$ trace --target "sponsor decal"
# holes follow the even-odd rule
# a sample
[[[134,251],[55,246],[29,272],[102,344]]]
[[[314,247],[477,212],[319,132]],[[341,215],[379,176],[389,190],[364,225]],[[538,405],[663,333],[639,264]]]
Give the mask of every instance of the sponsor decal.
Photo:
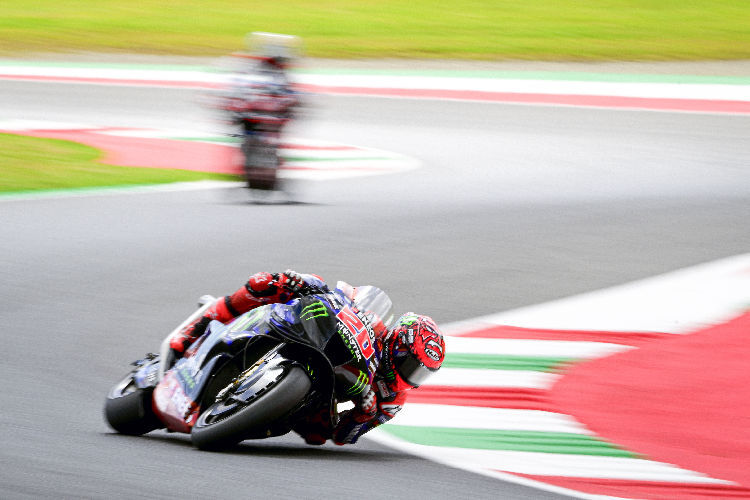
[[[157,406],[163,413],[174,415],[179,415],[182,419],[190,412],[194,403],[187,397],[175,375],[169,374],[165,378],[167,383],[162,389],[158,388],[155,392],[155,398]]]
[[[385,398],[391,396],[391,392],[388,388],[386,383],[382,380],[378,380],[376,383],[378,390],[380,394],[381,398]]]
[[[356,340],[353,334],[343,325],[339,324],[338,331],[347,347],[352,354],[356,357],[357,361],[361,361],[362,357],[360,349],[356,346]]]
[[[245,330],[263,314],[263,309],[254,309],[243,317],[238,318],[232,325],[229,331],[233,333],[243,331]]]
[[[369,360],[375,352],[374,345],[374,335],[371,328],[369,330],[363,322],[361,318],[349,308],[344,308],[336,316],[346,329],[354,338],[364,357]]]
[[[178,371],[178,374],[181,380],[190,391],[196,387],[196,382],[194,378],[190,372],[184,368],[180,368]]]
[[[364,372],[360,371],[354,385],[347,390],[346,394],[349,396],[353,396],[362,393],[369,383],[369,379],[368,375]]]
[[[328,310],[325,305],[322,301],[317,301],[311,304],[310,304],[303,308],[300,314],[300,318],[304,320],[310,320],[319,317],[324,317],[328,316]]]

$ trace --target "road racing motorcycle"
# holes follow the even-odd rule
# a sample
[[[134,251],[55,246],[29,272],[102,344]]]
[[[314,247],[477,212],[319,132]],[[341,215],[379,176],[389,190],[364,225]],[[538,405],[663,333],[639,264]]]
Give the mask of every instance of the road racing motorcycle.
[[[222,449],[248,439],[259,439],[286,434],[323,410],[328,410],[330,428],[334,428],[338,420],[337,403],[352,399],[366,389],[380,361],[375,342],[376,331],[389,327],[393,319],[391,300],[381,289],[369,286],[355,288],[340,281],[335,290],[307,295],[284,304],[270,304],[251,310],[227,324],[212,320],[202,336],[172,366],[168,341],[163,342],[160,354],[150,354],[133,364],[133,370],[110,390],[105,403],[105,418],[113,429],[123,434],[141,435],[157,429],[190,434],[192,442],[198,449]],[[200,317],[217,299],[205,295],[199,302],[199,308],[175,330],[181,329]]]
[[[241,141],[242,163],[242,174],[249,190],[268,191],[281,190],[282,184],[278,174],[283,162],[280,152],[282,144],[282,130],[290,122],[299,103],[298,94],[279,76],[272,76],[261,74],[239,75],[226,96],[220,100],[220,107],[228,114],[229,122],[240,128],[241,134],[230,134]]]

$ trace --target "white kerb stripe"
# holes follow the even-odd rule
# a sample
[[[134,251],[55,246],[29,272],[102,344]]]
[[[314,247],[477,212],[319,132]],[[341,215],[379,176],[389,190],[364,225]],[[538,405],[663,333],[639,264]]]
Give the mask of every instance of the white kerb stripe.
[[[447,354],[455,353],[470,354],[484,354],[514,356],[545,357],[581,359],[589,359],[601,357],[631,349],[631,346],[603,342],[525,339],[491,339],[445,336]]]
[[[731,482],[712,478],[700,473],[683,469],[673,465],[644,459],[532,452],[469,449],[420,445],[407,442],[389,435],[385,429],[376,429],[367,434],[369,438],[379,442],[435,461],[466,470],[475,470],[480,469],[541,476],[560,476],[588,478],[676,482],[695,484],[735,484]]]
[[[435,427],[500,430],[505,431],[526,431],[570,433],[591,435],[592,433],[572,417],[562,414],[544,411],[494,408],[467,407],[447,405],[412,403],[407,403],[391,422],[395,425],[422,427]]]
[[[506,387],[527,388],[546,389],[552,386],[560,376],[555,374],[535,371],[513,370],[490,370],[447,368],[443,367],[436,373],[432,375],[424,386],[488,387]]]

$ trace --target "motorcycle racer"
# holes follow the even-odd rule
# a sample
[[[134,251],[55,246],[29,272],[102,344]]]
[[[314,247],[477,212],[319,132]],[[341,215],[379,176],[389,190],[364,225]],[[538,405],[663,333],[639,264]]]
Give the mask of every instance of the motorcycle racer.
[[[247,60],[245,68],[235,74],[230,84],[230,88],[222,103],[221,107],[229,113],[231,121],[243,125],[248,134],[260,132],[279,132],[293,117],[295,108],[298,104],[298,98],[293,90],[286,74],[287,60],[282,57],[249,56],[240,54],[235,56]]]
[[[241,148],[244,158],[243,170],[250,189],[273,190],[278,189],[277,171],[282,161],[278,153],[283,128],[292,120],[300,103],[297,92],[293,88],[287,73],[295,53],[296,37],[269,33],[252,33],[248,41],[250,52],[232,54],[236,68],[233,72],[227,89],[220,101],[219,107],[226,112],[231,123],[240,127],[243,140]]]
[[[374,348],[377,360],[373,365],[374,369],[364,381],[352,374],[360,372],[345,365],[336,368],[336,385],[343,384],[342,394],[351,394],[354,407],[339,414],[334,429],[331,424],[328,408],[294,428],[309,444],[320,445],[331,439],[337,444],[353,444],[366,432],[392,419],[405,403],[408,391],[418,387],[433,373],[439,369],[445,357],[445,343],[441,332],[433,320],[427,316],[408,313],[401,316],[389,330],[382,321],[366,311],[357,311],[358,319],[371,327],[375,337]],[[251,276],[245,284],[233,293],[217,300],[197,319],[170,335],[165,341],[169,347],[172,360],[181,356],[189,346],[202,336],[210,322],[214,320],[225,323],[255,308],[268,304],[281,304],[312,295],[333,295],[322,277],[311,274],[301,274],[291,270],[281,273],[260,272]],[[351,299],[355,299],[358,289],[339,281],[338,289]]]

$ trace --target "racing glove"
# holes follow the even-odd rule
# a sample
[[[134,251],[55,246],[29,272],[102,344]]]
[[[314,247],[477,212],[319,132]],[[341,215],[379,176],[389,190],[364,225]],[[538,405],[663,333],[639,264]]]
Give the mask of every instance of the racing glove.
[[[372,386],[363,396],[359,403],[351,410],[346,411],[340,414],[340,419],[333,432],[333,442],[340,445],[347,444],[354,444],[362,435],[394,418],[406,402],[406,391],[389,394],[374,392]]]
[[[290,269],[288,269],[279,276],[279,282],[282,287],[288,291],[292,293],[299,293],[307,285],[302,275]]]
[[[346,444],[354,444],[360,436],[378,425],[378,403],[376,393],[370,388],[363,396],[359,403],[352,409],[341,413],[339,422],[333,433],[333,441],[337,444],[341,445]]]

